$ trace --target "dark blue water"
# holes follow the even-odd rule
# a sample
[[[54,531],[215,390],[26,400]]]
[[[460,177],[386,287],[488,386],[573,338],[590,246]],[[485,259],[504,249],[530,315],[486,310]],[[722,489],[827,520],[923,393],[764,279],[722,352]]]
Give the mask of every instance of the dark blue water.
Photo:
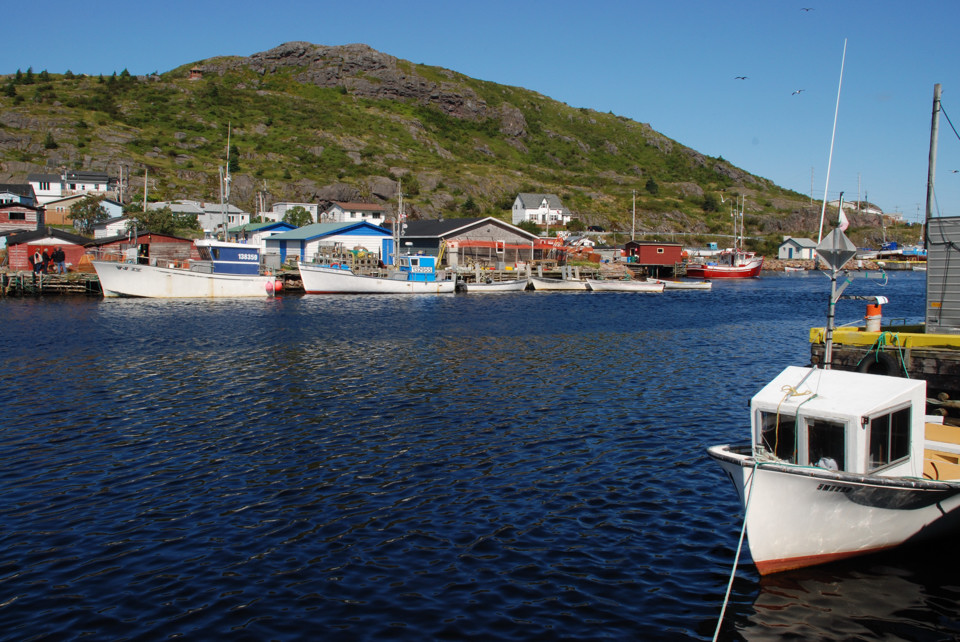
[[[578,293],[373,297],[287,296],[268,300],[184,301],[53,299],[0,300],[3,405],[0,435],[0,635],[5,639],[392,639],[710,639],[719,615],[741,525],[736,493],[704,453],[709,444],[745,440],[748,398],[782,367],[809,362],[808,328],[824,324],[830,281],[813,273],[716,284],[712,292]],[[901,554],[759,580],[745,550],[723,626],[723,638],[951,639],[960,632],[960,568],[919,554]],[[858,279],[847,293],[887,295],[886,318],[923,319],[924,276],[893,273],[885,289]],[[839,323],[863,317],[863,302],[840,302]]]

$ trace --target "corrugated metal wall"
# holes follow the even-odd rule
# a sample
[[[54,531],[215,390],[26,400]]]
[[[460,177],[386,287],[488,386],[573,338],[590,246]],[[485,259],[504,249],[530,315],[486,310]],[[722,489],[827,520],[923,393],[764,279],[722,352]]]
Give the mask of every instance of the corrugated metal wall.
[[[931,218],[927,227],[926,241],[927,245],[927,279],[926,332],[933,333],[960,334],[960,217]]]

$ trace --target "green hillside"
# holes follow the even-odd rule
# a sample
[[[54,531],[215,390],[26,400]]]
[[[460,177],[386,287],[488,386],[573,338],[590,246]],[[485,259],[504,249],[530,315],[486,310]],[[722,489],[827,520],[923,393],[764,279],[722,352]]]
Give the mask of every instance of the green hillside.
[[[779,243],[783,235],[816,236],[820,204],[738,169],[721,158],[708,157],[667,138],[645,125],[613,114],[573,108],[529,90],[478,80],[441,68],[409,63],[360,45],[325,47],[291,42],[248,58],[214,58],[159,74],[135,78],[124,71],[100,78],[30,71],[4,76],[0,107],[0,181],[23,181],[28,173],[64,168],[123,173],[129,178],[125,200],[141,199],[144,170],[149,168],[149,198],[218,200],[218,170],[225,162],[229,126],[233,183],[231,202],[254,212],[257,192],[268,193],[267,202],[345,200],[396,202],[397,180],[402,178],[407,213],[424,218],[490,215],[506,219],[517,192],[555,192],[583,223],[629,233],[632,225],[632,198],[636,192],[637,233],[659,238],[686,233],[676,240],[692,243],[731,232],[730,196],[746,194],[746,232],[763,251]],[[879,222],[854,219],[853,224],[871,235]],[[192,68],[203,77],[191,80]]]

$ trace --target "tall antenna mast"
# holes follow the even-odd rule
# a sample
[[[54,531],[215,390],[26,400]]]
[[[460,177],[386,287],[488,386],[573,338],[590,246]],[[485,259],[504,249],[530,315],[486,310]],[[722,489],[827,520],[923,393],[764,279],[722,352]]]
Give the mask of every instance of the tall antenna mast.
[[[839,108],[840,93],[842,85],[843,71],[845,60],[845,54],[847,41],[845,38],[844,43],[839,83],[838,88],[833,127],[830,149],[828,160],[827,175],[824,196],[822,204],[821,216],[818,237],[818,246],[821,241],[823,234],[823,228],[826,206],[831,167],[837,120]]]

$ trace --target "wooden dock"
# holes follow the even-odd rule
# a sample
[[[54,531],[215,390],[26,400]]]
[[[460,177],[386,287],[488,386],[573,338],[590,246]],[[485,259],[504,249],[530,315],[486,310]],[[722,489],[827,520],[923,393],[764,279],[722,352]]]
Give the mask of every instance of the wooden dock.
[[[83,272],[69,273],[64,275],[23,272],[0,272],[0,296],[5,297],[80,295],[85,296],[101,296],[102,292],[96,274]]]

